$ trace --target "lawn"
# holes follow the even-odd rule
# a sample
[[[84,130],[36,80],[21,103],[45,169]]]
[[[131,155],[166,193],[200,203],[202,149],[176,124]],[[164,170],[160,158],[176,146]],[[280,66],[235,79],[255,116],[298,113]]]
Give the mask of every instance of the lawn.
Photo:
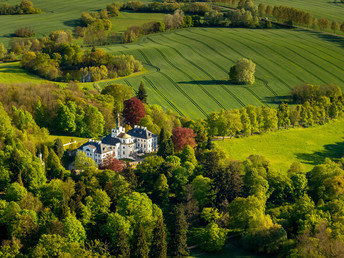
[[[85,143],[89,140],[88,138],[84,138],[72,136],[65,136],[53,135],[49,135],[48,141],[52,142],[59,137],[64,145],[72,142],[76,141],[76,146],[79,146]],[[70,145],[66,145],[65,148],[67,149],[69,146]]]
[[[321,164],[327,157],[336,160],[344,156],[344,120],[338,120],[325,125],[309,128],[296,128],[243,138],[235,138],[230,140],[216,141],[216,144],[226,150],[230,157],[234,159],[243,160],[252,154],[261,155],[268,159],[271,163],[273,167],[282,171],[287,171],[290,166],[293,162],[298,161],[302,163],[307,171],[317,164]]]

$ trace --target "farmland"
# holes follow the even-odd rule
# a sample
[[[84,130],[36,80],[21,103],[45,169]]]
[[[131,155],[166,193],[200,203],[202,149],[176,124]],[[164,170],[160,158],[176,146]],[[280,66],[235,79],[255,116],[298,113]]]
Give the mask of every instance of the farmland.
[[[307,172],[315,165],[323,163],[326,157],[336,160],[342,157],[344,153],[343,139],[344,135],[344,120],[339,120],[323,126],[319,126],[305,129],[303,128],[295,128],[287,130],[283,130],[272,133],[228,140],[221,141],[217,141],[216,144],[226,150],[230,157],[234,159],[243,160],[252,154],[261,155],[268,159],[274,168],[279,169],[285,173],[293,162],[298,161],[302,163]]]
[[[136,90],[141,81],[144,81],[149,95],[149,103],[158,104],[179,114],[188,116],[192,118],[205,118],[207,114],[222,109],[238,108],[248,105],[262,105],[275,106],[283,100],[283,96],[288,95],[292,87],[304,82],[318,84],[333,83],[338,85],[344,89],[342,78],[344,61],[341,57],[344,55],[344,40],[331,36],[308,31],[279,29],[267,30],[216,28],[191,28],[146,36],[139,39],[137,43],[127,44],[116,44],[104,47],[105,50],[117,54],[133,54],[135,58],[142,61],[147,71],[143,74],[113,81],[133,86]],[[229,68],[241,57],[251,58],[257,64],[256,71],[256,84],[249,86],[229,85],[227,81]],[[38,83],[40,80],[37,76],[29,75],[19,67],[19,63],[2,64],[0,68],[8,72],[0,74],[3,82],[11,82],[17,77],[22,81]],[[97,82],[102,87],[112,81]]]
[[[344,88],[342,78],[344,61],[341,57],[344,53],[343,47],[344,41],[334,37],[307,31],[278,29],[271,30],[238,29],[220,28],[192,28],[147,36],[139,39],[136,44],[116,45],[105,47],[109,52],[132,54],[144,63],[149,73],[115,82],[130,85],[137,88],[141,80],[145,82],[151,103],[155,103],[171,109],[180,114],[189,116],[193,118],[204,117],[211,112],[216,110],[238,108],[248,105],[263,105],[276,106],[284,96],[289,94],[292,87],[304,82],[318,84],[334,83]],[[228,85],[227,80],[227,71],[238,59],[243,57],[251,59],[257,64],[256,71],[256,84],[249,86]]]
[[[43,1],[33,1],[36,7],[42,10],[42,14],[26,15],[0,15],[0,41],[7,45],[11,38],[11,34],[17,29],[23,27],[31,27],[36,33],[37,37],[47,35],[52,31],[60,29],[67,30],[73,30],[75,26],[80,25],[81,12],[94,11],[99,10],[106,7],[112,1],[104,0],[95,1],[89,0],[84,1],[78,0],[69,1],[65,0],[57,1],[41,0]],[[149,17],[145,14],[124,13],[117,17],[112,19],[114,31],[119,32],[125,30],[127,26],[137,25],[154,20],[161,20],[163,16],[162,14],[149,14]],[[10,4],[15,4],[21,1],[15,1],[11,0],[6,2]],[[1,5],[4,1],[0,1]]]
[[[344,10],[344,4],[339,1],[334,1],[320,0],[316,1],[308,0],[287,0],[282,2],[278,0],[258,0],[254,2],[258,5],[260,3],[268,4],[273,6],[278,5],[288,6],[307,11],[311,13],[316,17],[325,17],[331,20],[336,20],[339,22],[343,22],[344,20],[343,14]]]

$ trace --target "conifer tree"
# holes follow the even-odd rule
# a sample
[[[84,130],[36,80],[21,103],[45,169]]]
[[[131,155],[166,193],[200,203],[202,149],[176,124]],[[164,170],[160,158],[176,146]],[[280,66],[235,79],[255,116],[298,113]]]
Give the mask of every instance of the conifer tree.
[[[117,237],[117,241],[114,253],[115,253],[116,257],[121,257],[125,258],[130,257],[130,248],[128,244],[128,241],[127,236],[123,230],[124,229],[120,229],[118,232]]]
[[[172,139],[170,136],[170,138],[160,143],[159,149],[157,155],[162,156],[160,157],[166,158],[168,156],[173,155],[174,151],[174,148]]]
[[[137,93],[137,97],[140,101],[141,100],[142,103],[147,103],[147,94],[146,90],[144,86],[144,82],[142,81],[141,81],[138,92]]]
[[[60,138],[56,138],[58,139],[55,139],[53,148],[57,156],[61,159],[63,155],[64,151],[62,141]]]
[[[188,255],[187,244],[187,236],[188,224],[186,220],[184,207],[180,203],[180,205],[175,206],[174,215],[174,220],[170,243],[170,247],[171,253],[174,256],[179,257],[186,256]]]
[[[213,148],[213,144],[211,140],[211,137],[208,137],[207,142],[206,149],[208,150],[212,150]]]
[[[133,168],[129,162],[127,162],[125,168],[121,173],[125,178],[130,185],[131,187],[131,189],[135,189],[137,186],[137,177],[135,173]]]
[[[153,231],[153,239],[149,256],[152,258],[166,258],[167,256],[167,247],[166,236],[165,225],[163,221],[163,217],[161,216],[160,216]]]
[[[144,229],[141,223],[140,222],[136,229],[134,235],[134,240],[132,248],[132,257],[137,258],[147,258],[149,253],[148,244],[147,246],[146,238],[145,234]]]

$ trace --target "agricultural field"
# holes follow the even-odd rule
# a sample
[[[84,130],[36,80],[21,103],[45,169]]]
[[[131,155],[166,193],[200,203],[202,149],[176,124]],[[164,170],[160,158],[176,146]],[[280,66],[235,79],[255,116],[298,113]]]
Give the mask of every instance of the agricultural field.
[[[150,103],[159,104],[180,114],[193,118],[206,117],[209,113],[223,109],[231,109],[249,105],[261,105],[276,106],[288,95],[293,87],[302,83],[324,84],[333,83],[338,85],[344,89],[342,77],[344,70],[344,61],[342,57],[344,53],[344,39],[334,37],[304,30],[272,29],[268,30],[218,28],[191,28],[143,37],[133,44],[106,46],[105,50],[118,54],[133,54],[135,58],[142,61],[148,72],[142,75],[129,78],[116,80],[116,83],[123,83],[138,88],[140,81],[144,81],[149,94]],[[249,86],[229,85],[227,81],[227,73],[232,65],[242,57],[252,59],[256,64],[256,84]],[[109,82],[99,82],[100,87],[105,85]]]
[[[330,1],[326,0],[316,0],[318,1],[310,0],[286,0],[282,2],[278,0],[256,0],[255,2],[256,4],[263,3],[267,5],[273,5],[271,6],[279,5],[288,6],[292,7],[312,13],[316,17],[325,17],[331,20],[335,20],[339,22],[344,22],[344,15],[343,17],[344,10],[344,4],[339,0]]]
[[[252,154],[261,155],[268,159],[274,168],[279,169],[283,172],[287,171],[290,166],[293,162],[298,161],[302,163],[306,171],[311,170],[315,165],[323,163],[326,158],[330,158],[335,161],[342,157],[344,153],[344,145],[343,141],[344,135],[344,120],[338,120],[325,125],[309,128],[295,128],[287,130],[281,130],[276,132],[242,138],[235,138],[228,140],[221,141],[216,141],[216,144],[226,150],[230,157],[234,159],[243,160]]]
[[[20,62],[18,61],[19,62],[5,63],[0,63],[0,83],[21,83],[25,82],[36,83],[46,82],[48,81],[36,75],[30,74],[26,71],[20,67]]]
[[[75,26],[80,25],[81,12],[96,11],[106,7],[106,5],[112,2],[107,0],[84,0],[86,1],[76,0],[69,1],[67,0],[54,1],[46,0],[41,0],[39,1],[33,1],[35,7],[42,10],[42,14],[22,15],[0,15],[0,41],[6,45],[10,42],[11,34],[17,29],[23,27],[30,27],[36,32],[36,36],[40,37],[48,34],[52,31],[60,29],[67,30],[73,30]],[[154,20],[162,20],[163,14],[145,14],[123,13],[118,19],[112,18],[114,30],[117,32],[125,30],[127,26],[137,25]],[[0,6],[5,2],[11,5],[19,3],[19,0],[12,0],[6,1],[0,0]],[[145,0],[141,2],[146,2]]]

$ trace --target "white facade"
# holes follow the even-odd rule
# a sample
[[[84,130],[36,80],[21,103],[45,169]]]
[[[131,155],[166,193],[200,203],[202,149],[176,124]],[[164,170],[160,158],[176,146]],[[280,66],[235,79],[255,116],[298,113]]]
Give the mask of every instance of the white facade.
[[[101,164],[104,159],[109,155],[114,155],[118,159],[131,159],[135,160],[136,155],[141,153],[143,154],[150,153],[156,151],[158,147],[157,140],[157,136],[152,133],[148,131],[146,127],[136,126],[132,129],[125,133],[125,128],[120,126],[116,128],[111,130],[111,134],[106,136],[100,141],[95,141],[90,139],[87,143],[78,148],[78,151],[83,151],[86,155],[94,160],[97,165]]]

